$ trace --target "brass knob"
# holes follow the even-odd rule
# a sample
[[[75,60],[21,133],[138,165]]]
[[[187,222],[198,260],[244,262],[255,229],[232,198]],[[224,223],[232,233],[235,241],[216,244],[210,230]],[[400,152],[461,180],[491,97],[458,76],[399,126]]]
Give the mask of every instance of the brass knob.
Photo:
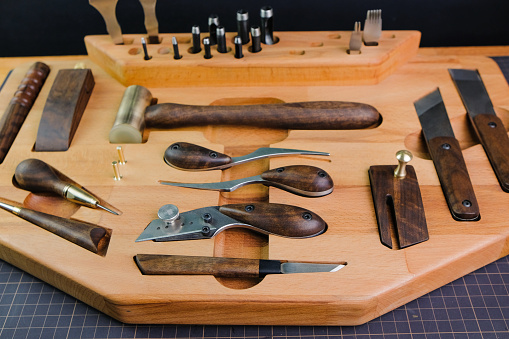
[[[406,166],[408,162],[412,160],[413,156],[411,152],[407,150],[401,150],[396,153],[396,159],[397,159],[399,163],[397,167],[394,172],[394,176],[397,178],[402,179],[406,177]]]

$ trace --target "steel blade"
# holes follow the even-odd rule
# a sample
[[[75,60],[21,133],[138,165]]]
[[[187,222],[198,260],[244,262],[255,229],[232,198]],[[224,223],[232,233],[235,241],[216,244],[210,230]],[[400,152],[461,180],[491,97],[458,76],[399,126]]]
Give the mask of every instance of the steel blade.
[[[438,88],[437,89],[415,102],[414,103],[422,128],[423,134],[428,141],[436,137],[455,137],[447,113],[442,97]]]
[[[216,190],[220,191],[229,192],[233,191],[245,185],[255,183],[263,183],[265,180],[260,177],[262,176],[259,175],[255,176],[222,182],[208,183],[179,183],[167,181],[160,181],[161,184],[179,187],[192,188],[196,189],[211,190]]]
[[[281,264],[281,273],[285,274],[298,273],[306,273],[329,272],[335,272],[341,269],[347,265],[345,264],[331,264],[309,263],[289,262],[285,262]]]
[[[328,156],[331,154],[324,152],[311,151],[303,150],[290,149],[280,148],[273,148],[263,147],[265,148],[260,148],[253,152],[249,154],[242,156],[236,157],[232,157],[232,162],[228,165],[238,164],[262,158],[275,156],[294,155],[317,155]]]
[[[449,72],[454,82],[466,109],[468,113],[472,118],[479,114],[489,114],[496,115],[490,98],[478,71],[477,70],[457,69],[449,69]]]

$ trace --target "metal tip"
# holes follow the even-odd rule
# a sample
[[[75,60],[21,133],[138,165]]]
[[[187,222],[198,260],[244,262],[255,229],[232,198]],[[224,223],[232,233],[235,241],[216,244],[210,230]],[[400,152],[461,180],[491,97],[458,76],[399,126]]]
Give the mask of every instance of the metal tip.
[[[106,207],[99,204],[96,204],[96,206],[102,209],[115,215],[120,215],[120,214]]]
[[[176,37],[172,37],[172,43],[173,45],[177,45],[178,43]]]

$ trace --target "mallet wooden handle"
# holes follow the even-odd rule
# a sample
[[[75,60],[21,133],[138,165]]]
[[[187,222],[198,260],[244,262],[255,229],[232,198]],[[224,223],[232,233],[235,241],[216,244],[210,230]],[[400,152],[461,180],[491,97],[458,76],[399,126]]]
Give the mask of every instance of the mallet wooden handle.
[[[39,93],[49,73],[50,69],[45,63],[37,62],[31,66],[14,95],[0,121],[0,163],[3,162],[19,131]]]
[[[381,123],[381,116],[375,108],[367,104],[351,102],[325,101],[309,102],[230,106],[201,106],[167,103],[150,106],[145,110],[145,123],[147,127],[158,128],[162,129],[189,126],[218,125],[243,125],[259,127],[306,130],[362,129],[375,127]]]

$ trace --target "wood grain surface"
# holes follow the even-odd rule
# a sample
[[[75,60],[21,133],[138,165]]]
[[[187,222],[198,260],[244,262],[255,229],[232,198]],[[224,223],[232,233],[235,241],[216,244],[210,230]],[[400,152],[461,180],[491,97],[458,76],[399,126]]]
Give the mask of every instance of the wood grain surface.
[[[284,102],[332,100],[362,102],[375,106],[383,116],[383,123],[375,129],[342,131],[284,130],[225,126],[180,128],[166,131],[151,131],[147,143],[123,145],[127,163],[120,168],[124,179],[114,181],[111,162],[117,160],[116,145],[109,144],[108,137],[125,87],[87,57],[43,59],[53,69],[47,80],[51,84],[58,70],[73,67],[76,61],[83,61],[93,71],[96,85],[70,148],[64,153],[32,152],[45,100],[37,100],[0,168],[0,187],[5,198],[21,202],[28,198],[27,192],[14,187],[11,182],[17,164],[27,158],[39,158],[55,167],[123,211],[122,216],[80,207],[71,217],[113,229],[107,256],[98,256],[8,213],[0,211],[0,257],[120,321],[134,323],[320,325],[352,325],[366,322],[491,262],[509,253],[509,227],[505,213],[509,196],[500,187],[484,151],[466,117],[464,108],[448,73],[447,68],[477,68],[482,76],[499,118],[509,127],[509,88],[496,64],[476,49],[470,53],[426,49],[377,84],[341,86],[324,85],[215,87],[151,87],[150,91],[159,101],[189,104]],[[247,233],[242,230],[209,240],[170,243],[134,242],[162,205],[172,203],[184,211],[206,206],[257,201],[290,204],[311,210],[325,220],[329,227],[323,235],[307,239],[292,239]],[[406,148],[414,153],[413,165],[419,180],[430,240],[404,249],[392,250],[381,244],[369,185],[368,169],[372,165],[396,164],[395,152]],[[459,222],[452,219],[435,170],[422,137],[413,102],[439,86],[456,136],[464,157],[482,214],[481,220],[469,223]],[[211,276],[143,276],[132,257],[139,253],[234,257],[306,261],[346,261],[349,265],[338,272],[295,275],[272,275],[253,280],[217,279]],[[334,179],[335,191],[328,196],[311,199],[259,185],[250,185],[231,193],[198,191],[160,185],[159,180],[211,182],[255,175],[272,168],[297,164],[321,167]],[[307,156],[273,158],[237,166],[225,171],[190,172],[177,170],[165,164],[162,158],[169,144],[182,141],[197,144],[235,157],[268,146],[331,152],[330,158]],[[0,94],[0,110],[4,110],[33,59],[3,62],[1,70],[10,65],[17,65]],[[44,86],[39,97],[47,98],[50,86]]]

